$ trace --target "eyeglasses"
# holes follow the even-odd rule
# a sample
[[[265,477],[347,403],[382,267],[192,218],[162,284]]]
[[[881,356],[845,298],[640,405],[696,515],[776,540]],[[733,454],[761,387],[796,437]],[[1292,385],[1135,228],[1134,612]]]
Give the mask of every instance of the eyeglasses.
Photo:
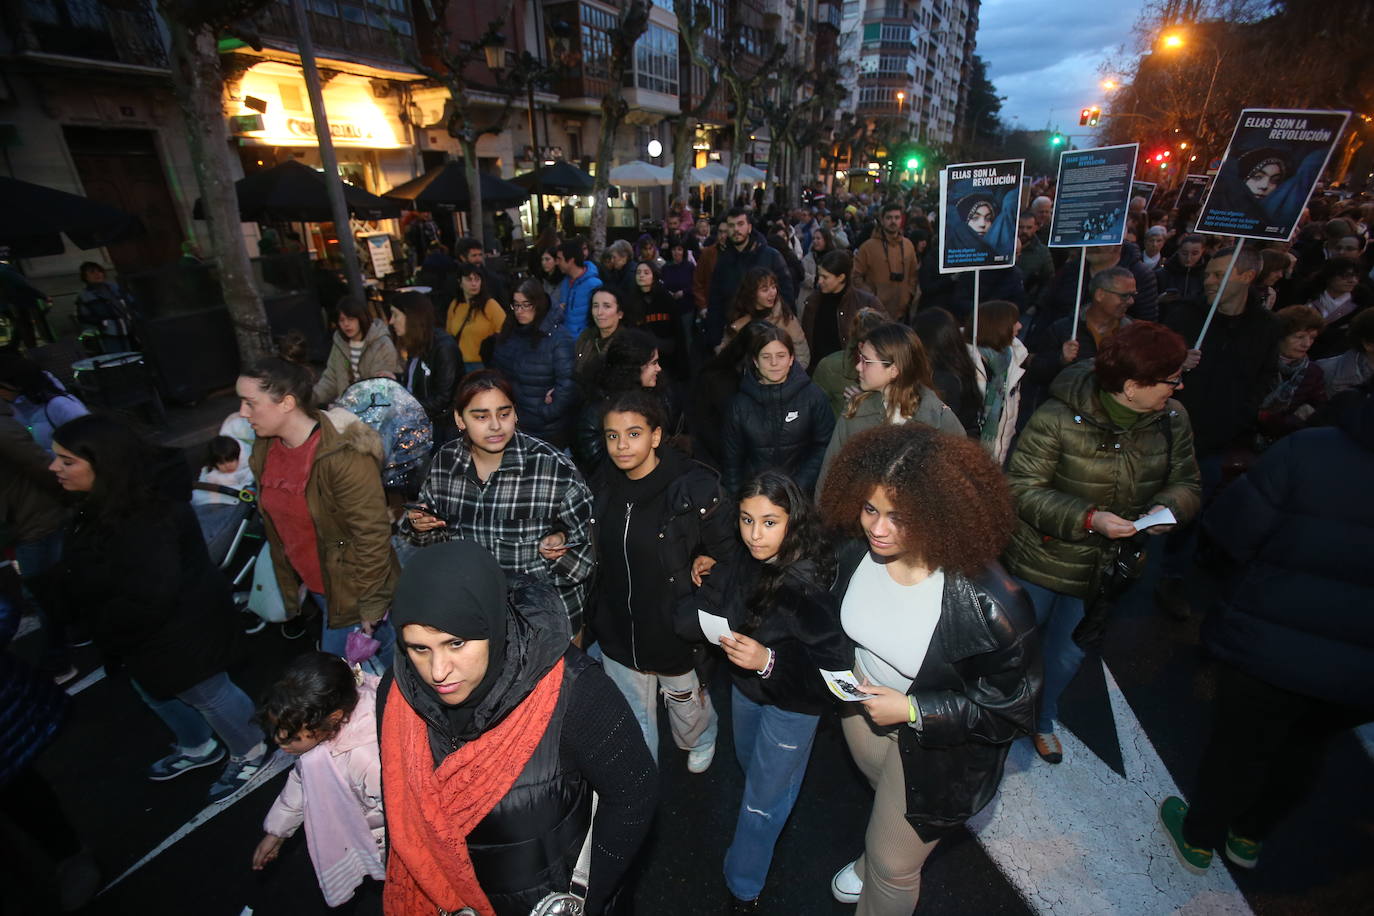
[[[535,306],[531,302],[515,300],[512,304],[512,310],[516,311],[529,310],[533,310]]]
[[[1118,297],[1123,300],[1130,301],[1136,300],[1137,292],[1121,292],[1108,288],[1104,288],[1103,291]]]
[[[885,367],[889,367],[892,365],[892,361],[876,359],[871,360],[860,356],[858,359],[859,363],[865,366],[874,365],[879,365]]]
[[[1184,381],[1183,376],[1182,375],[1171,379],[1157,380],[1154,384],[1165,384],[1176,390],[1183,385]]]

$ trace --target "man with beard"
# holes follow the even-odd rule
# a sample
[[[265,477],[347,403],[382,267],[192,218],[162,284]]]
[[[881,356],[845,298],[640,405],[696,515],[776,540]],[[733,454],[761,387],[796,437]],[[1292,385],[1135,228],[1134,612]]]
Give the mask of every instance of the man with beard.
[[[718,253],[711,274],[706,320],[707,340],[712,349],[720,343],[731,304],[746,272],[755,267],[767,268],[776,277],[780,294],[795,310],[795,292],[789,267],[782,255],[770,245],[761,232],[753,228],[750,212],[736,206],[727,213],[724,226],[725,230],[724,238],[717,243]]]
[[[882,208],[880,225],[876,233],[860,246],[854,260],[854,280],[860,287],[874,293],[891,319],[903,322],[915,307],[919,295],[918,274],[919,265],[914,246],[902,233],[903,210],[900,203],[890,202]]]

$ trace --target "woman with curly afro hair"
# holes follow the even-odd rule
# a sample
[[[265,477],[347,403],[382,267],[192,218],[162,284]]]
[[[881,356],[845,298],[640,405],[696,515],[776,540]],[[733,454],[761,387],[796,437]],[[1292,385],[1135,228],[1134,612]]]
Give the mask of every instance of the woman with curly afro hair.
[[[1039,650],[1032,608],[1023,590],[1002,570],[996,559],[1010,538],[1016,521],[1009,489],[999,470],[979,443],[918,424],[884,425],[852,436],[830,467],[819,506],[827,525],[855,538],[837,552],[837,593],[842,595],[841,626],[856,645],[854,672],[869,698],[844,710],[843,730],[852,755],[876,793],[861,856],[834,875],[831,891],[839,902],[858,902],[858,916],[909,916],[918,901],[922,865],[938,840],[985,807],[997,791],[1010,744],[1031,731],[1041,680]]]

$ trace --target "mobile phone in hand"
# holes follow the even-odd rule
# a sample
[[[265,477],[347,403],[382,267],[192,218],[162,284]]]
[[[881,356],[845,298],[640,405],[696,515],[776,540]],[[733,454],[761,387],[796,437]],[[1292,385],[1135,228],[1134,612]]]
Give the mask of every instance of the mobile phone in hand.
[[[447,524],[448,520],[445,516],[433,508],[416,503],[404,503],[403,508],[410,511],[415,511],[429,516]]]

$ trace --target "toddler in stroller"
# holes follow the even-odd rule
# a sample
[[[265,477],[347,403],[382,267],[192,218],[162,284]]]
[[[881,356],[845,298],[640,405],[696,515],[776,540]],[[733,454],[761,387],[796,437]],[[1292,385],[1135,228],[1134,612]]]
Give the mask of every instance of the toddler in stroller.
[[[262,526],[257,504],[257,488],[248,461],[253,433],[238,415],[231,415],[221,426],[220,434],[211,440],[192,492],[192,504],[213,562],[231,578],[236,603],[241,609],[248,603],[252,569],[259,556],[263,541]],[[247,633],[256,633],[266,625],[256,614],[251,614],[246,626]]]

